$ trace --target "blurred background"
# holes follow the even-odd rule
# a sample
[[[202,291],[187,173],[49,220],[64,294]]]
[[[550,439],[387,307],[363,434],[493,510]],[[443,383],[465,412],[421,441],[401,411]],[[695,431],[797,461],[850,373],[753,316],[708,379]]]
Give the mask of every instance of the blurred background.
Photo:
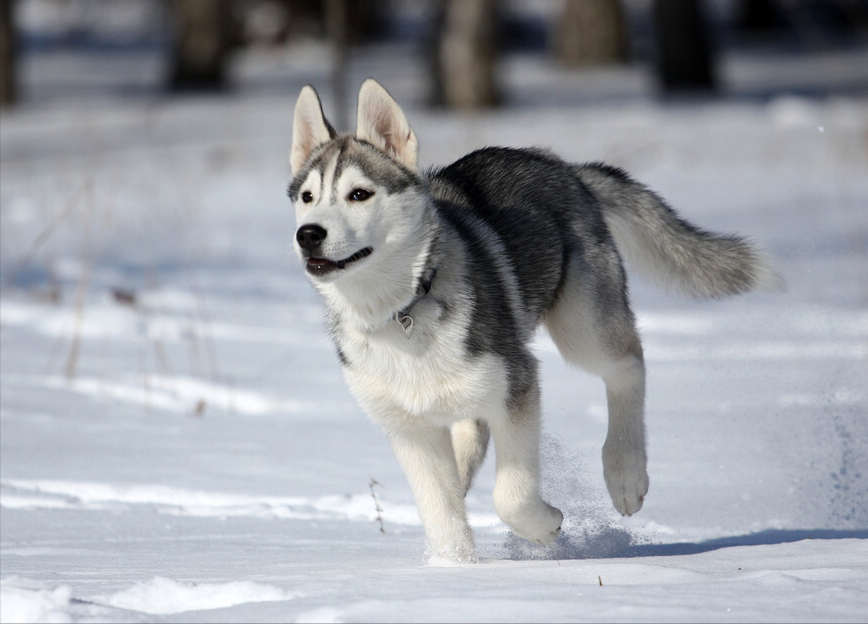
[[[356,74],[387,67],[390,76],[378,76],[387,83],[405,82],[415,100],[426,105],[465,109],[518,106],[553,100],[568,104],[590,100],[679,94],[767,98],[781,92],[821,97],[835,92],[864,93],[868,87],[868,1],[859,0],[112,0],[2,0],[2,101],[5,106],[44,106],[60,100],[82,100],[93,96],[158,99],[192,91],[231,94],[255,92],[295,93],[302,84],[313,81],[335,101],[338,118],[345,119]],[[533,69],[523,72],[509,70],[524,63]],[[556,73],[562,80],[545,80]]]

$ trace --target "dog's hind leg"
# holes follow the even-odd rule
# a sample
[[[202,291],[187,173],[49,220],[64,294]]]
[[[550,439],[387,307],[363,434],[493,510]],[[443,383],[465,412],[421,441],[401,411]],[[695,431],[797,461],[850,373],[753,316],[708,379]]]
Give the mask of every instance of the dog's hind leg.
[[[556,539],[561,527],[563,515],[560,511],[543,501],[540,490],[540,462],[539,458],[540,436],[540,417],[539,388],[534,378],[533,384],[523,393],[513,398],[502,412],[489,418],[496,456],[496,481],[493,496],[495,508],[498,515],[520,537],[539,544],[548,543]]]
[[[606,385],[609,417],[608,433],[603,449],[604,478],[615,507],[624,515],[631,515],[640,509],[648,489],[644,423],[645,374],[642,348],[626,293],[626,278],[617,252],[598,248],[592,252],[600,255],[591,264],[575,256],[570,263],[567,276],[556,302],[546,314],[545,323],[562,356],[568,361],[602,377]]]
[[[449,431],[446,427],[401,428],[389,432],[389,440],[397,458],[408,480],[427,537],[429,553],[434,556],[462,563],[471,563],[477,560],[472,531],[467,521],[465,505]]]
[[[645,436],[643,418],[645,376],[641,350],[638,355],[630,354],[613,363],[604,377],[606,385],[609,416],[608,432],[603,448],[604,479],[615,506],[623,515],[631,515],[640,509],[649,486],[646,464]]]
[[[459,477],[464,495],[469,491],[473,479],[485,457],[489,440],[489,428],[483,420],[465,419],[454,424],[451,429],[452,442],[456,459]]]

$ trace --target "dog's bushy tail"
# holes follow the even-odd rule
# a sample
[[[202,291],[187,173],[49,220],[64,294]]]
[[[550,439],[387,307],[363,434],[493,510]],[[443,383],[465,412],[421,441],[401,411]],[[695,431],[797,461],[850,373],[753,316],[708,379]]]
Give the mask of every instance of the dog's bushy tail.
[[[580,180],[601,204],[604,217],[618,249],[629,265],[641,275],[664,289],[684,293],[697,298],[721,298],[757,289],[780,290],[784,282],[764,253],[749,241],[741,237],[704,231],[685,221],[656,194],[633,180],[620,169],[598,163],[577,166],[576,173]]]

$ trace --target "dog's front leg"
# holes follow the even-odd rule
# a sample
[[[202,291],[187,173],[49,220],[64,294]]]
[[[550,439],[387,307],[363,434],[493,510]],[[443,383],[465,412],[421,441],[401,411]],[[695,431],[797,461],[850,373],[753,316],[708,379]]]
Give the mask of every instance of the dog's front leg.
[[[539,390],[534,388],[515,401],[511,409],[504,409],[502,414],[489,421],[496,453],[496,481],[494,491],[494,505],[499,517],[520,537],[539,544],[546,544],[556,539],[564,516],[558,509],[547,504],[542,498],[540,488],[540,461],[539,457],[540,425]]]
[[[472,563],[477,561],[472,531],[467,521],[463,490],[460,481],[449,429],[428,426],[419,428],[405,428],[390,432],[389,437],[394,452],[405,473],[414,496],[419,514],[424,526],[428,543],[428,551],[431,556],[461,563]]]

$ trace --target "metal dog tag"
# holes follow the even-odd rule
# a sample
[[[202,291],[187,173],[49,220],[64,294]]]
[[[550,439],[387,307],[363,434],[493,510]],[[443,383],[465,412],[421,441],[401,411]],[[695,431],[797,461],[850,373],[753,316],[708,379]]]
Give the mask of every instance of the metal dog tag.
[[[396,320],[401,326],[405,334],[405,337],[409,339],[411,335],[413,328],[414,322],[411,316],[405,314],[404,316],[396,318]]]

